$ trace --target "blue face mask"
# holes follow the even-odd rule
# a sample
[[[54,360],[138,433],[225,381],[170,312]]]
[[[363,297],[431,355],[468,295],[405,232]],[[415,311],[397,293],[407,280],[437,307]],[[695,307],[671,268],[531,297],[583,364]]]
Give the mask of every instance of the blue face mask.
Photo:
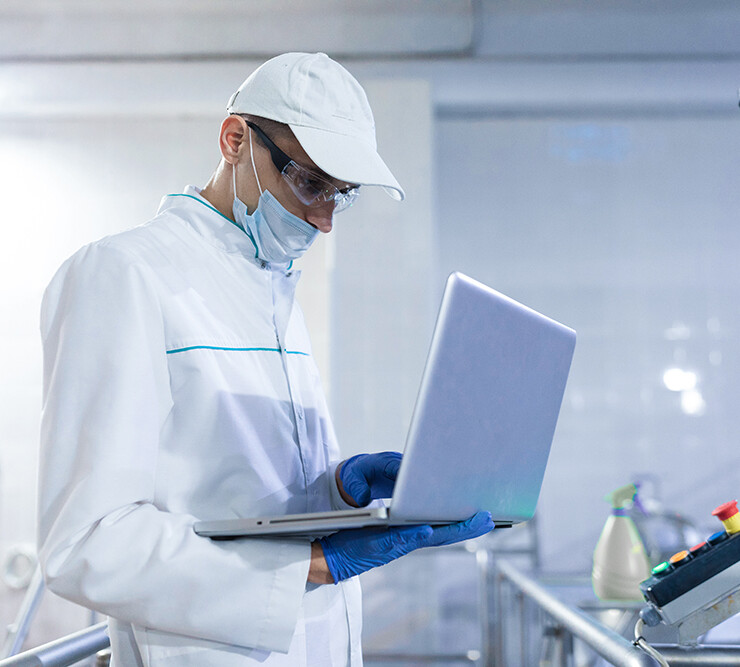
[[[261,188],[252,155],[251,129],[250,132],[250,155],[255,176],[261,194],[256,208],[252,215],[248,214],[246,205],[236,195],[236,166],[233,167],[233,177],[234,199],[232,210],[236,223],[241,226],[255,243],[257,258],[272,263],[287,263],[302,256],[311,245],[319,233],[318,229],[286,210],[270,192]]]

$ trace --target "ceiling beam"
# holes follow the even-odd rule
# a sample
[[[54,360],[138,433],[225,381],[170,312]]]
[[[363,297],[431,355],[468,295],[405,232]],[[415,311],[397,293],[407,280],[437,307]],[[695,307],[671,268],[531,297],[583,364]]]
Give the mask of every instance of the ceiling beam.
[[[86,61],[101,60],[152,59],[264,58],[287,51],[322,51],[335,56],[350,54],[366,57],[397,55],[440,55],[471,54],[474,29],[473,0],[351,0],[213,0],[207,1],[137,0],[66,0],[62,3],[43,0],[4,0],[0,7],[0,59],[6,62],[50,59]]]

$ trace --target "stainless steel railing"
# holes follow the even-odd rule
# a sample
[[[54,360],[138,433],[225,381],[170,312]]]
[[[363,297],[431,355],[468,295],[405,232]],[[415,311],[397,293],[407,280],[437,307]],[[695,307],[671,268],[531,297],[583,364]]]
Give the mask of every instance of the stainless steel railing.
[[[109,638],[107,634],[107,623],[103,622],[86,629],[6,659],[0,660],[0,667],[68,667],[110,646]]]
[[[507,642],[513,638],[505,629],[505,611],[503,607],[503,587],[510,586],[515,590],[519,620],[518,633],[513,633],[516,640],[520,663],[525,667],[529,667],[526,655],[528,647],[535,644],[527,626],[526,602],[532,604],[542,616],[546,616],[550,622],[545,631],[546,638],[554,648],[546,661],[553,667],[565,667],[572,663],[573,639],[578,639],[598,655],[617,667],[637,667],[658,665],[657,661],[637,647],[630,641],[599,622],[585,612],[561,601],[539,583],[505,560],[499,560],[494,565],[494,586],[495,622],[492,651],[494,667],[513,667],[507,652]],[[655,645],[658,650],[671,667],[721,667],[740,664],[740,646],[698,646],[694,648],[686,648],[673,645]]]
[[[658,665],[656,661],[626,639],[584,612],[561,601],[534,580],[521,572],[507,561],[498,561],[495,565],[494,583],[495,617],[496,622],[493,641],[493,664],[497,667],[512,667],[506,664],[506,640],[510,639],[504,629],[503,589],[505,585],[512,585],[518,594],[520,623],[518,641],[522,642],[524,650],[531,642],[528,638],[522,641],[526,635],[525,598],[532,602],[551,619],[552,625],[548,630],[558,647],[551,658],[551,664],[563,667],[568,664],[572,646],[572,637],[578,638],[595,652],[617,667],[644,667]]]
[[[481,651],[455,657],[460,662],[473,662],[488,667],[513,667],[518,664],[528,667],[532,662],[527,660],[527,648],[541,643],[544,638],[555,648],[547,655],[546,664],[556,667],[566,667],[572,663],[573,640],[577,639],[598,655],[617,667],[645,667],[657,665],[657,661],[636,647],[631,642],[586,613],[561,601],[538,582],[520,571],[509,562],[502,560],[490,562],[487,553],[477,553],[481,583],[487,582],[490,575],[493,579],[494,623],[492,637],[484,631]],[[12,657],[0,661],[0,667],[68,667],[108,647],[107,623],[100,623],[87,629]],[[672,667],[721,667],[740,664],[740,647],[702,646],[690,649],[673,646],[655,646]],[[511,609],[504,607],[504,587],[512,588],[518,601],[519,623],[518,632],[508,633],[504,622],[512,620]],[[537,631],[539,642],[527,626],[527,605],[535,608],[540,615],[548,617],[548,624],[544,633]],[[415,656],[388,654],[376,658],[403,661],[412,658],[431,663],[443,661],[451,656]],[[509,660],[508,648],[513,637],[519,650],[519,663]],[[487,595],[482,595],[480,610],[484,627],[488,624]]]
[[[32,621],[43,597],[45,586],[40,566],[37,565],[15,622],[8,626],[6,638],[0,654],[0,659],[18,654],[26,638]]]

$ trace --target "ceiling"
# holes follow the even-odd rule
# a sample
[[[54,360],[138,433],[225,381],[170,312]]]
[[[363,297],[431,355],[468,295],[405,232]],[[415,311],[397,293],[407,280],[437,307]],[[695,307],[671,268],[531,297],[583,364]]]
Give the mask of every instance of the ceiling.
[[[423,79],[429,83],[436,112],[447,116],[566,115],[574,113],[737,114],[737,90],[740,83],[740,4],[735,0],[422,0],[98,0],[3,0],[0,4],[0,116],[112,114],[208,114],[221,109],[233,88],[265,58],[288,50],[323,51],[345,63],[360,81],[376,78]]]
[[[4,0],[0,5],[0,61],[127,59],[205,59],[258,57],[289,50],[324,51],[339,58],[467,57],[504,59],[549,58],[740,58],[740,4],[733,0],[498,0],[104,0]]]

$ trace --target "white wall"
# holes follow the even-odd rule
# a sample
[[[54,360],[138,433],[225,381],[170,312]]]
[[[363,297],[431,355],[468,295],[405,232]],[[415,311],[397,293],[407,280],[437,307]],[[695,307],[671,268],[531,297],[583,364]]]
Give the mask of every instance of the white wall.
[[[545,566],[552,570],[585,571],[609,508],[602,497],[612,489],[648,474],[661,479],[664,504],[703,524],[712,532],[721,526],[709,515],[714,507],[737,496],[740,428],[737,405],[740,400],[740,273],[736,270],[740,238],[737,213],[740,208],[740,118],[587,117],[560,119],[446,120],[438,123],[437,147],[440,256],[439,278],[456,268],[467,272],[515,298],[574,327],[580,336],[538,511]],[[665,388],[662,372],[672,366],[695,372],[706,407],[702,415],[685,414],[680,395]]]
[[[356,207],[336,218],[336,245],[335,268],[332,286],[334,300],[331,331],[332,385],[331,400],[338,437],[345,454],[403,449],[431,335],[436,307],[433,298],[436,252],[435,214],[432,208],[433,176],[433,124],[429,85],[425,81],[397,80],[368,86],[368,95],[376,110],[376,122],[380,139],[378,148],[408,195],[404,202],[396,202],[380,189],[367,188]]]

